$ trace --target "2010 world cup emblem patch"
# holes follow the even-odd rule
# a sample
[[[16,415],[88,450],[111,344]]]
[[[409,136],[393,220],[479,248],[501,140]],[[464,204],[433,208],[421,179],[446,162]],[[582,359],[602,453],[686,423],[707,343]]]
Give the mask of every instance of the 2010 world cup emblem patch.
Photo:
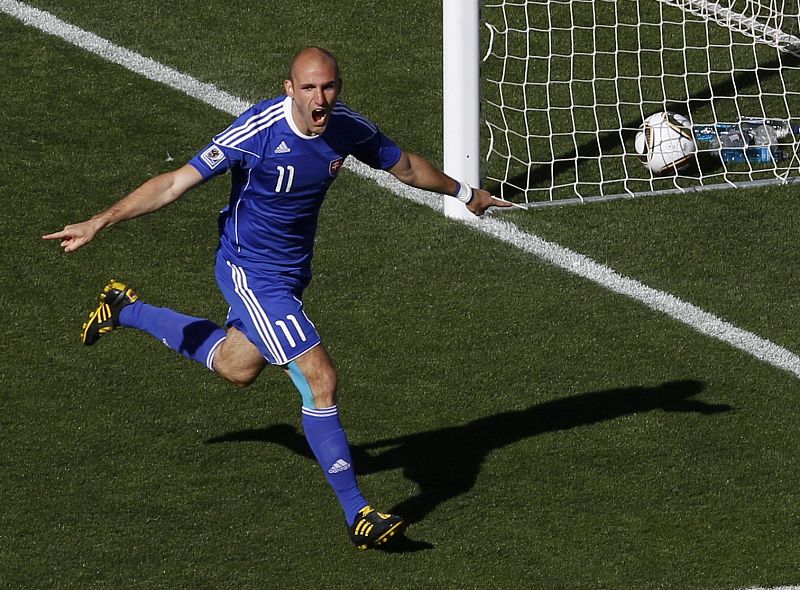
[[[331,161],[329,166],[329,170],[330,176],[335,177],[338,173],[344,162],[344,158],[338,158],[338,159]]]
[[[210,146],[200,156],[203,161],[212,169],[216,168],[221,162],[225,160],[225,154],[216,146]]]

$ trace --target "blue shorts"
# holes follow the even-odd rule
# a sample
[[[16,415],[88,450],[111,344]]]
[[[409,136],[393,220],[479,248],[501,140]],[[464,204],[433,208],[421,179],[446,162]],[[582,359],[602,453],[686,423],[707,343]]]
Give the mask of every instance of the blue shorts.
[[[296,280],[276,274],[249,273],[243,268],[227,260],[218,252],[215,273],[218,285],[230,306],[225,326],[238,328],[257,347],[269,363],[276,365],[285,365],[320,343],[320,337],[314,325],[305,314],[301,299],[305,281]]]

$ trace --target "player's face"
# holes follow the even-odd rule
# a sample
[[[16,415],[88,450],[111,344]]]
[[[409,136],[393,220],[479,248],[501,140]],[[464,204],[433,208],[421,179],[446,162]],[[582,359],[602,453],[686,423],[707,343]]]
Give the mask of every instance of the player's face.
[[[329,121],[331,113],[341,89],[341,84],[336,64],[323,56],[312,55],[297,62],[292,73],[292,79],[286,80],[284,84],[287,95],[293,99],[293,119],[302,133],[321,135],[325,130]]]

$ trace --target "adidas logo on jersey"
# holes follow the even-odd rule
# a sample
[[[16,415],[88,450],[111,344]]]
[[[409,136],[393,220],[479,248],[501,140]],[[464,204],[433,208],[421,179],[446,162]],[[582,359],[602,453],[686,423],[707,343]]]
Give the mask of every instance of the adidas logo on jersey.
[[[289,153],[291,150],[285,142],[286,141],[281,141],[281,142],[278,147],[274,150],[274,153],[278,154],[282,154]]]
[[[328,470],[328,473],[333,474],[339,473],[345,471],[351,467],[351,465],[342,459],[338,459]]]

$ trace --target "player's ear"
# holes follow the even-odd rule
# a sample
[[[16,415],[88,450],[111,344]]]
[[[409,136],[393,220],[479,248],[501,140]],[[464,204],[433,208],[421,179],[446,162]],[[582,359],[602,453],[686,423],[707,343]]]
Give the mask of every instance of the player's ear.
[[[293,86],[291,80],[287,79],[284,82],[284,90],[287,96],[293,97]]]

